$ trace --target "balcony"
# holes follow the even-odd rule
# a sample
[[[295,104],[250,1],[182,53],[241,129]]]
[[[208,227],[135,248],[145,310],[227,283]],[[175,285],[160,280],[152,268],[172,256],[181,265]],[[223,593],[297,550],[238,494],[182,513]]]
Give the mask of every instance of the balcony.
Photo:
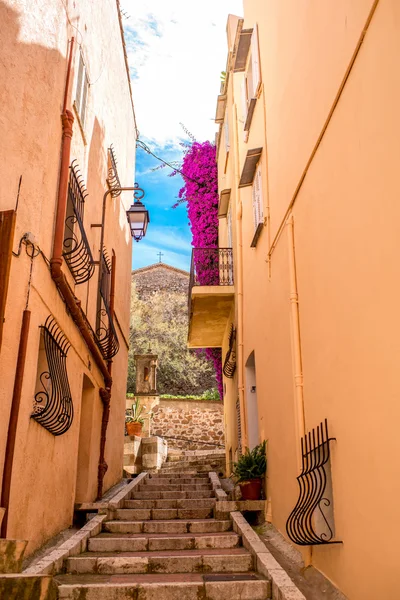
[[[188,308],[189,322],[188,348],[202,348],[221,347],[234,299],[234,280],[233,257],[231,248],[197,248],[192,250],[192,256],[189,289],[189,304]]]

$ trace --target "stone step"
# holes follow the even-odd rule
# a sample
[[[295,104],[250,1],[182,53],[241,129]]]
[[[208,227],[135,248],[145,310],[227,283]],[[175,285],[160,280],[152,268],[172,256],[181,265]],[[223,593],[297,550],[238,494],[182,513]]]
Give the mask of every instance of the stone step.
[[[186,472],[186,471],[182,473],[178,472],[174,473],[174,478],[192,478],[196,479],[203,478],[208,478],[208,473],[197,473],[196,470],[192,470],[191,473]],[[151,473],[149,477],[150,481],[152,479],[166,478],[165,474],[163,474],[161,470],[160,472],[156,473]]]
[[[67,571],[72,574],[92,573],[105,574],[169,573],[183,573],[222,572],[241,573],[252,571],[254,567],[252,555],[243,548],[230,549],[165,551],[127,553],[115,555],[110,553],[101,555],[89,553],[69,558],[67,562]]]
[[[152,491],[134,492],[131,495],[131,499],[138,500],[148,500],[171,499],[175,500],[180,499],[195,499],[212,498],[216,495],[213,490],[203,490],[199,491],[187,491],[165,492],[160,491],[156,492]]]
[[[198,478],[194,477],[190,478],[186,477],[163,477],[155,478],[147,478],[142,481],[142,485],[172,485],[193,484],[197,485],[198,484],[202,484],[209,483],[209,478]]]
[[[224,467],[220,465],[205,464],[205,465],[196,467],[196,471],[193,470],[193,467],[187,467],[187,473],[203,473],[208,475],[208,473],[214,471],[219,470]],[[185,471],[181,464],[177,464],[176,466],[172,466],[164,467],[160,470],[160,474],[173,474],[177,472],[181,473]],[[172,463],[166,463],[169,465]]]
[[[88,551],[93,552],[135,552],[158,551],[190,550],[195,549],[225,549],[238,547],[240,543],[240,536],[231,531],[225,532],[206,534],[198,534],[188,533],[172,535],[170,534],[153,534],[151,535],[142,533],[127,535],[103,533],[88,540]]]
[[[174,534],[191,533],[211,533],[229,531],[232,527],[231,521],[227,520],[205,519],[195,519],[185,520],[156,520],[134,521],[125,521],[117,520],[104,522],[103,531],[111,533],[129,534],[146,533],[152,534],[156,533]]]
[[[217,461],[226,459],[226,454],[221,452],[217,454],[193,455],[176,455],[174,454],[167,457],[167,462],[185,462],[194,463],[204,461]]]
[[[198,491],[211,490],[212,486],[209,482],[204,484],[192,484],[170,485],[164,485],[150,484],[152,485],[144,484],[138,486],[138,491],[142,492],[145,491],[165,491],[163,492],[172,491]]]
[[[115,511],[115,520],[134,521],[159,520],[184,519],[205,519],[213,517],[213,507],[210,508],[179,508],[141,509],[134,509],[124,508]]]
[[[186,509],[194,507],[193,499],[164,499],[156,500],[126,500],[124,504],[124,508],[129,509],[177,509],[175,508]],[[195,506],[197,508],[214,508],[216,504],[216,498],[199,498],[201,499],[196,499]]]
[[[270,583],[254,573],[240,574],[202,574],[186,573],[170,575],[166,574],[128,575],[60,575],[55,578],[58,585],[59,600],[132,600],[136,598],[142,600],[243,600],[267,600],[270,596]]]

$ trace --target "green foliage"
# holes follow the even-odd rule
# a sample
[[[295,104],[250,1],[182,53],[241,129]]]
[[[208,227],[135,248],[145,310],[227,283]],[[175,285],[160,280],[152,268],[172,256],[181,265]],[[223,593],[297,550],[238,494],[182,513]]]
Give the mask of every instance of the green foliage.
[[[240,482],[248,481],[253,479],[264,478],[265,476],[267,466],[266,455],[266,441],[264,441],[258,445],[251,451],[247,448],[245,453],[239,458],[238,462],[233,463],[233,476]]]
[[[188,324],[187,307],[187,297],[185,293],[165,290],[158,290],[142,300],[138,295],[135,284],[132,284],[130,343],[127,392],[134,393],[135,386],[134,354],[146,354],[150,345],[153,353],[158,354],[157,388],[160,394],[167,393],[175,396],[180,395],[185,396],[202,394],[204,390],[216,387],[215,372],[212,363],[205,358],[204,353],[190,351],[187,347]]]
[[[135,398],[137,399],[132,403],[131,408],[126,411],[126,416],[125,420],[127,424],[128,423],[134,422],[144,424],[144,420],[141,416],[141,415],[143,411],[143,407],[140,403],[140,402],[139,398]]]
[[[200,395],[182,395],[164,394],[160,395],[160,398],[167,399],[195,400],[220,401],[219,391],[215,388],[211,389],[207,390]],[[127,394],[127,397],[133,396],[133,394]]]

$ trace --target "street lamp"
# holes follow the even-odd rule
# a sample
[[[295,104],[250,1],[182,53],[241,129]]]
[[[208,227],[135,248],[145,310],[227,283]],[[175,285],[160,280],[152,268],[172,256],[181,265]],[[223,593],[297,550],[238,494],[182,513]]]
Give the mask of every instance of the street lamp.
[[[134,190],[134,202],[126,212],[127,218],[130,228],[132,237],[138,242],[146,235],[148,224],[150,222],[149,213],[144,204],[140,201],[144,196],[144,190],[138,187],[138,183],[135,183]]]

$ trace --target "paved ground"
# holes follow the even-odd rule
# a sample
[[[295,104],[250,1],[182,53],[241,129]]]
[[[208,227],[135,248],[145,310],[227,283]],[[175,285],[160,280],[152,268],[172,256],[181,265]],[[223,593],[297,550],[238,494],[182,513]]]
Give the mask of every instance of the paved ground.
[[[347,600],[347,598],[327,579],[318,571],[313,567],[304,568],[300,553],[291,546],[279,532],[270,524],[266,524],[254,528],[275,558],[287,572],[291,578],[308,600]]]

